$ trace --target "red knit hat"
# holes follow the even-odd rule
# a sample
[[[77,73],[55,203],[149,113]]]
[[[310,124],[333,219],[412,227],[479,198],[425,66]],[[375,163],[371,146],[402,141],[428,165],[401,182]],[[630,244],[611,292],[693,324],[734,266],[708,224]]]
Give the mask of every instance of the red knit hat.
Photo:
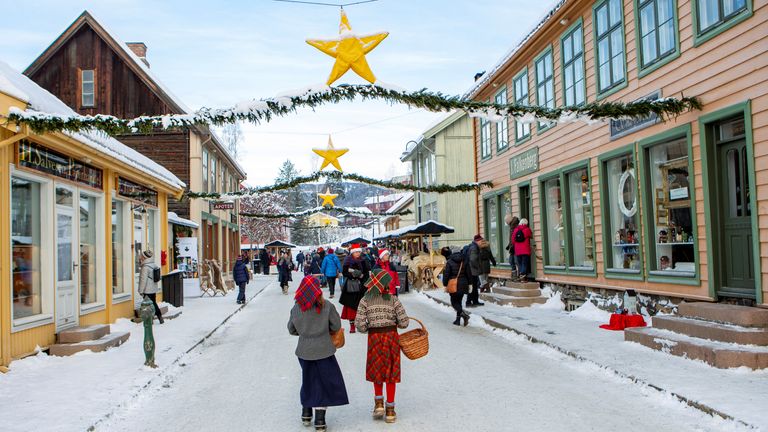
[[[354,243],[350,245],[350,253],[358,252],[362,252],[362,248],[360,244],[356,243]]]

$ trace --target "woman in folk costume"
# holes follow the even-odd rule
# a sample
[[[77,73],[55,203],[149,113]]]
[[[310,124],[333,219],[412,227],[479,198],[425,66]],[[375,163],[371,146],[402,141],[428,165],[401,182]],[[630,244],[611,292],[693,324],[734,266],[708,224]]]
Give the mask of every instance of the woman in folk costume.
[[[345,385],[342,374],[334,354],[336,350],[329,333],[341,330],[341,320],[334,306],[323,299],[319,281],[315,276],[309,275],[303,278],[295,295],[295,304],[290,313],[288,328],[290,334],[299,336],[296,352],[302,371],[302,385],[300,393],[302,408],[302,422],[308,427],[312,419],[314,407],[315,430],[326,431],[326,421],[325,416],[327,407],[345,405],[349,403]]]
[[[351,245],[350,254],[345,260],[342,267],[342,273],[344,277],[344,283],[339,301],[343,306],[341,319],[350,320],[350,333],[355,333],[355,323],[356,313],[359,304],[365,293],[365,284],[369,277],[370,269],[369,265],[362,256],[362,248],[357,244]]]
[[[397,289],[400,285],[399,277],[397,272],[394,267],[390,259],[391,255],[389,251],[385,249],[381,249],[378,254],[379,256],[379,260],[376,265],[375,269],[381,269],[385,271],[390,275],[392,279],[389,286],[389,293],[393,295],[397,295]]]
[[[355,323],[361,333],[368,333],[368,343],[366,367],[366,380],[374,384],[375,400],[373,415],[375,419],[385,418],[386,423],[392,423],[396,421],[395,404],[395,397],[396,385],[401,380],[399,336],[396,328],[406,328],[409,323],[409,319],[403,306],[397,297],[390,294],[391,277],[385,270],[377,269],[372,272],[371,277],[366,285],[368,289],[358,308]],[[383,392],[386,382],[386,409]]]

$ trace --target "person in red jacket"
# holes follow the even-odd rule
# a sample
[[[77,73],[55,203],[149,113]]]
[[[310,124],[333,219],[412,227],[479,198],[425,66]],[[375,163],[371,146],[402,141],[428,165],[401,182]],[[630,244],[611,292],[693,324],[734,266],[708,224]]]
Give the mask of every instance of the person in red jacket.
[[[389,287],[389,291],[391,295],[397,295],[398,293],[397,288],[399,287],[400,283],[398,274],[390,260],[390,253],[387,249],[382,249],[379,253],[379,260],[377,264],[374,268],[379,268],[387,272],[392,278]]]
[[[532,232],[528,225],[528,220],[523,217],[520,221],[518,226],[514,230],[511,235],[513,243],[514,253],[517,263],[520,281],[526,282],[530,270],[532,249],[531,247],[530,240],[532,237]]]

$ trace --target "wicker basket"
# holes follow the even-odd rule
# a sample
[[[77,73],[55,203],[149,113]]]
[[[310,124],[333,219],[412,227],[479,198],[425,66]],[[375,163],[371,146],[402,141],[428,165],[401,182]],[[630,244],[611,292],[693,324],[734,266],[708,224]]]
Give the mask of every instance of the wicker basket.
[[[428,333],[423,323],[419,320],[410,316],[409,319],[416,321],[421,325],[421,328],[408,331],[399,335],[399,343],[403,352],[408,359],[415,360],[427,355],[429,351]]]

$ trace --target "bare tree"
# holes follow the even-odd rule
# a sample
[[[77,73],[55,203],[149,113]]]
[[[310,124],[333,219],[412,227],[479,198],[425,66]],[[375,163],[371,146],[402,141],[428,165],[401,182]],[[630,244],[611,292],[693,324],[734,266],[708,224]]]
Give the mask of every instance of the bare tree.
[[[225,141],[228,150],[231,156],[236,160],[238,159],[240,152],[240,145],[244,138],[243,132],[239,123],[227,123],[222,129],[223,140]]]
[[[241,228],[242,234],[248,238],[250,242],[260,244],[269,242],[275,240],[287,240],[287,219],[241,217]],[[241,212],[246,213],[279,214],[286,212],[286,198],[276,193],[267,192],[253,196],[248,196],[243,198],[240,203]]]

